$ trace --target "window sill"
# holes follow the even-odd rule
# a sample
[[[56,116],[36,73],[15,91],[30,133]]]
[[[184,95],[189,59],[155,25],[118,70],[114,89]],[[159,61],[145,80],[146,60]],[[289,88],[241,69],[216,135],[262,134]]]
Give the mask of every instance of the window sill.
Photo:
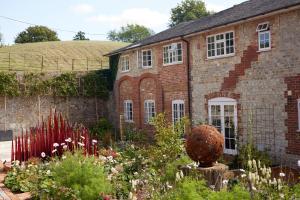
[[[121,73],[127,73],[131,71],[129,70],[127,71],[121,71]]]
[[[150,69],[154,67],[151,66],[143,66],[142,69]]]
[[[183,64],[183,62],[173,62],[175,63],[163,64],[163,66],[169,66],[174,65]]]
[[[126,120],[123,122],[128,123],[134,123],[134,121],[133,120],[127,121]]]
[[[234,57],[236,55],[234,54],[229,54],[227,55],[221,56],[211,57],[207,57],[206,60],[212,60],[226,58],[230,57]]]
[[[266,52],[271,51],[271,48],[267,48],[269,49],[261,49],[257,51],[258,53],[261,52]]]

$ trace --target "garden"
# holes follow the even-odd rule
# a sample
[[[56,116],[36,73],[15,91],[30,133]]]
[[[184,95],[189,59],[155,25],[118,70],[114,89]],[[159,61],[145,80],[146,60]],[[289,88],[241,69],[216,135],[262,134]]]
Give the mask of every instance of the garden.
[[[271,167],[271,163],[267,155],[256,150],[251,143],[241,148],[239,156],[229,162],[224,158],[220,158],[217,162],[223,162],[230,166],[234,175],[220,177],[220,187],[210,185],[202,174],[197,171],[199,163],[194,162],[187,154],[182,133],[188,130],[188,119],[183,119],[174,125],[168,122],[163,114],[158,114],[151,122],[155,130],[154,139],[149,143],[147,132],[135,129],[131,126],[126,126],[123,140],[113,140],[111,136],[112,125],[105,119],[101,119],[98,124],[89,129],[77,124],[73,125],[63,118],[63,114],[51,113],[47,120],[28,131],[15,138],[12,145],[12,165],[4,181],[5,186],[14,192],[30,192],[32,199],[68,199],[97,200],[128,199],[132,200],[145,199],[163,200],[226,199],[295,199],[300,198],[300,184],[290,180],[288,172],[283,168],[274,171]]]

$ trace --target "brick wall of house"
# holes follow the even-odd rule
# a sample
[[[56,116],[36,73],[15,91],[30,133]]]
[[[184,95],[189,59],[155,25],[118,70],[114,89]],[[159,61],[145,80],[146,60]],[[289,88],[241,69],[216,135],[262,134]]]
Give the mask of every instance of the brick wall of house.
[[[207,121],[208,117],[208,113],[207,104],[209,99],[220,96],[230,97],[237,100],[238,108],[238,137],[241,142],[247,142],[249,138],[247,132],[252,131],[253,139],[257,141],[257,147],[261,149],[267,149],[277,162],[281,162],[286,159],[295,164],[300,157],[300,133],[295,131],[295,124],[297,120],[296,109],[297,104],[295,99],[299,98],[300,66],[300,10],[296,10],[269,17],[247,22],[230,27],[216,29],[213,31],[197,35],[190,38],[191,48],[191,69],[192,79],[191,83],[192,91],[192,113],[193,125],[201,121]],[[212,34],[225,32],[233,30],[235,33],[235,55],[230,57],[215,59],[207,59],[206,36]],[[271,26],[271,34],[272,50],[264,52],[257,52],[258,48],[258,35],[256,31],[257,24],[269,21]],[[292,90],[293,97],[287,97],[287,91]],[[251,123],[252,130],[248,130]]]
[[[185,104],[185,115],[188,116],[188,88],[187,69],[186,62],[187,64],[186,51],[186,43],[179,40],[177,40],[146,47],[144,49],[152,49],[153,63],[152,68],[148,69],[139,68],[137,65],[137,51],[141,51],[142,49],[138,49],[125,52],[121,55],[129,55],[130,64],[130,72],[121,72],[120,64],[117,76],[115,87],[117,109],[118,115],[123,114],[124,110],[123,104],[124,100],[133,100],[133,117],[135,126],[139,128],[149,128],[149,125],[144,123],[144,101],[148,99],[155,100],[156,113],[165,112],[168,120],[172,121],[172,100],[184,100]],[[163,66],[163,46],[174,42],[182,42],[183,48],[183,63],[178,64]]]

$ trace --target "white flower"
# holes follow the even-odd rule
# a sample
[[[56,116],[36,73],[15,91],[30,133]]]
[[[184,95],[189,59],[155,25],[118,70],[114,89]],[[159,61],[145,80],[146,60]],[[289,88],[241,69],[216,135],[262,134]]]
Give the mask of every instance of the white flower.
[[[69,147],[67,145],[63,145],[63,149],[65,150]]]
[[[47,170],[46,174],[49,175],[50,175],[51,171],[50,173],[50,170]]]
[[[244,169],[240,169],[240,171],[245,173],[245,170]]]
[[[59,144],[58,143],[54,143],[53,145],[55,148],[59,146]]]
[[[138,172],[134,172],[134,175],[138,175]]]
[[[63,160],[67,158],[66,157],[64,154],[62,157]]]
[[[83,136],[80,136],[84,141],[85,137]]]
[[[215,185],[210,185],[209,187],[214,190],[215,189]]]
[[[97,140],[93,139],[92,142],[92,144],[97,144]]]
[[[180,175],[182,179],[184,176],[183,171],[180,171]]]
[[[64,140],[67,142],[72,142],[72,139],[70,138]]]
[[[47,157],[46,156],[46,155],[43,151],[41,154],[42,159],[43,158]]]
[[[119,172],[113,167],[112,166],[111,171],[113,174],[117,174]]]
[[[279,173],[280,178],[281,177],[285,177],[285,173],[281,173],[283,172]]]
[[[226,180],[223,180],[223,184],[226,185],[228,184],[228,180],[224,179]]]
[[[252,190],[256,191],[257,190],[256,187],[255,188],[253,185]]]
[[[284,198],[284,194],[281,193],[279,194],[280,198]]]
[[[242,174],[241,176],[242,178],[246,177],[246,174]]]
[[[107,180],[111,181],[112,179],[112,174],[109,174],[107,178]]]
[[[51,152],[53,153],[57,152],[57,149],[55,149]]]
[[[99,158],[101,161],[106,161],[108,159],[104,156],[100,155]]]
[[[179,172],[177,172],[176,175],[176,181],[180,181],[181,177]]]
[[[62,146],[63,146],[66,144],[64,143],[59,144]]]
[[[83,147],[85,145],[83,143],[79,142],[78,141],[78,145]]]

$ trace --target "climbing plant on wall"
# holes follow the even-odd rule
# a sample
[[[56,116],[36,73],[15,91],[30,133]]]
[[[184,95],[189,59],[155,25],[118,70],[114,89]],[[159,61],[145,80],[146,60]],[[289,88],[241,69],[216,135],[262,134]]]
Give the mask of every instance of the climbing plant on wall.
[[[109,94],[110,86],[109,80],[110,78],[110,71],[106,70],[106,71],[101,70],[99,71],[90,72],[80,76],[82,78],[78,78],[75,73],[63,73],[59,75],[52,77],[46,78],[45,74],[41,73],[24,73],[23,80],[20,84],[17,78],[15,73],[0,72],[0,96],[16,96],[20,95],[29,96],[50,95],[62,97],[72,97],[77,96],[94,97],[98,97],[102,99],[107,99]],[[80,93],[80,86],[83,89]],[[81,82],[78,81],[81,79]]]
[[[95,72],[91,72],[82,77],[83,83],[83,96],[90,97],[94,96],[99,97],[103,99],[106,99],[108,96],[109,91],[108,90],[108,83],[107,79],[102,72],[103,71],[93,71]]]
[[[25,74],[24,75],[24,82],[23,80],[24,86],[24,95],[28,96],[43,95],[49,94],[50,90],[50,84],[49,80],[45,80],[45,74],[41,73],[42,74],[34,73],[27,73]]]
[[[3,96],[11,96],[9,97],[18,96],[20,94],[18,80],[17,82],[16,74],[14,73],[10,73],[0,72],[0,95]]]
[[[79,96],[76,75],[77,74],[71,73],[65,73],[55,77],[51,80],[49,80],[49,83],[51,87],[52,92],[54,96]]]

